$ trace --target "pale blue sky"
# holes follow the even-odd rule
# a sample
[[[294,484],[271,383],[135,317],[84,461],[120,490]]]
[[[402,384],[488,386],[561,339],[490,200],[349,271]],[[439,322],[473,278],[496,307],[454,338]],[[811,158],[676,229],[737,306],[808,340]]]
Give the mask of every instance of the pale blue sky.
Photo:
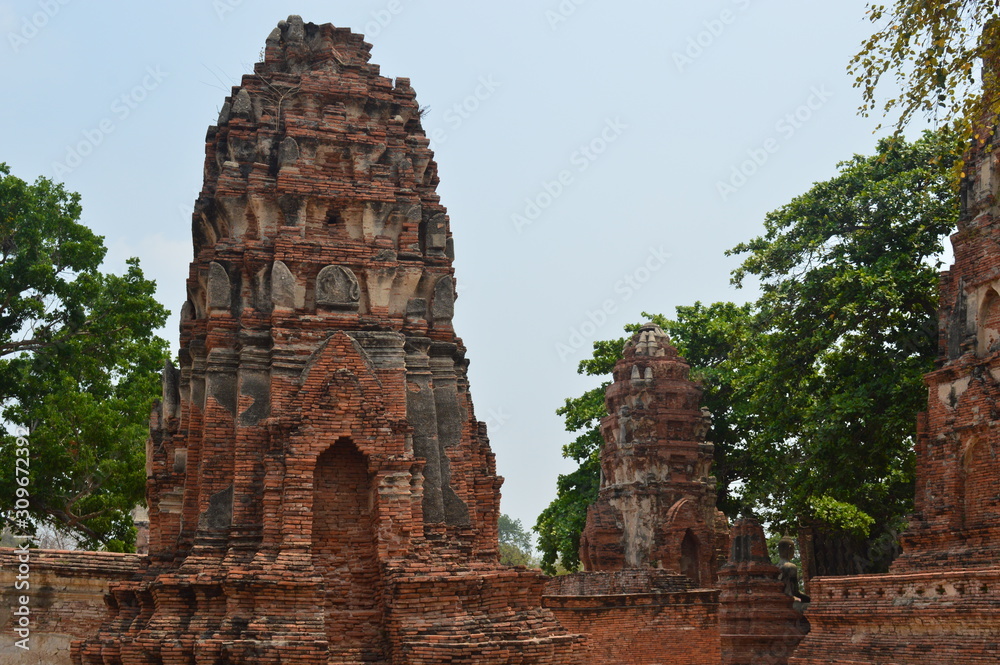
[[[233,83],[250,70],[274,25],[289,14],[365,32],[384,75],[410,77],[421,104],[430,108],[424,126],[435,141],[443,201],[449,208],[457,250],[458,303],[455,327],[468,345],[477,416],[488,423],[504,484],[503,510],[529,525],[554,495],[556,474],[573,469],[559,450],[571,438],[554,412],[563,400],[597,384],[574,371],[594,340],[616,336],[644,310],[672,314],[676,305],[754,297],[729,286],[729,272],[737,263],[722,252],[760,233],[764,214],[832,175],[838,161],[873,150],[875,120],[856,116],[860,96],[845,68],[869,30],[863,0],[731,0],[644,2],[633,0],[509,0],[502,2],[371,0],[349,3],[242,0],[179,0],[168,3],[88,3],[81,0],[0,1],[0,61],[6,102],[0,106],[0,156],[20,178],[54,177],[83,195],[84,221],[107,238],[109,268],[120,271],[127,256],[139,256],[168,308],[178,312],[191,253],[190,212],[201,185],[205,134]],[[176,315],[163,335],[177,346]],[[734,178],[734,167],[753,174]]]

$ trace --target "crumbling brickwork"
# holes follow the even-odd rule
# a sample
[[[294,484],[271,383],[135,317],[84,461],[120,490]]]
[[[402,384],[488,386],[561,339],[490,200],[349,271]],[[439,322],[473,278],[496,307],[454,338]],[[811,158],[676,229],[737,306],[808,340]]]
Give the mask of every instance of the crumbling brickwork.
[[[903,555],[894,563],[888,575],[812,579],[810,590],[814,601],[809,616],[813,629],[792,660],[796,665],[863,664],[914,665],[935,662],[951,662],[974,665],[1000,662],[1000,379],[1000,210],[996,196],[1000,193],[1000,163],[994,144],[978,144],[967,156],[959,230],[952,238],[956,263],[942,275],[938,369],[927,375],[928,409],[918,421],[916,509],[903,540]]]
[[[105,597],[111,583],[129,579],[142,568],[144,557],[132,554],[44,550],[32,549],[27,554],[16,549],[0,548],[0,646],[0,663],[7,665],[70,665],[70,643],[95,634],[106,615]],[[15,632],[23,616],[28,618],[28,632],[20,634]],[[26,637],[23,649],[16,644]],[[28,600],[27,605],[22,605],[21,598]],[[27,607],[27,614],[23,614],[22,607]]]
[[[689,368],[659,326],[647,324],[627,342],[623,357],[614,367],[614,380],[605,393],[608,416],[602,420],[601,485],[598,501],[590,507],[579,553],[586,571],[556,578],[547,583],[544,601],[568,630],[588,635],[589,662],[652,665],[669,662],[714,665],[719,664],[718,592],[712,589],[729,540],[727,520],[716,508],[714,479],[710,475],[714,446],[704,441],[712,416],[700,408],[701,389],[689,379]]]
[[[543,578],[535,572],[502,568],[497,563],[498,478],[484,425],[476,420],[469,392],[464,347],[451,326],[456,295],[449,219],[435,191],[437,171],[409,80],[381,77],[360,34],[291,17],[268,36],[265,57],[231,94],[206,139],[205,184],[193,217],[194,250],[181,324],[180,367],[164,369],[162,401],[154,412],[147,455],[150,565],[144,576],[112,587],[109,617],[98,637],[75,646],[76,665],[197,665],[286,663],[476,663],[579,663],[580,637],[567,633],[541,605]]]
[[[689,379],[690,368],[657,325],[647,324],[627,342],[622,359],[614,367],[614,380],[605,393],[608,415],[602,420],[601,483],[598,501],[589,508],[579,552],[586,571],[610,571],[634,568],[659,568],[688,576],[696,585],[713,586],[717,570],[725,560],[728,545],[726,517],[716,508],[715,480],[710,476],[714,447],[704,439],[711,423],[709,414],[700,408],[701,389]]]
[[[763,528],[754,518],[742,518],[734,523],[731,533],[731,552],[729,560],[720,572],[720,598],[719,627],[723,665],[784,665],[810,627],[802,613],[794,608],[794,598],[786,594],[783,584],[779,579],[779,568],[772,563],[768,554]]]

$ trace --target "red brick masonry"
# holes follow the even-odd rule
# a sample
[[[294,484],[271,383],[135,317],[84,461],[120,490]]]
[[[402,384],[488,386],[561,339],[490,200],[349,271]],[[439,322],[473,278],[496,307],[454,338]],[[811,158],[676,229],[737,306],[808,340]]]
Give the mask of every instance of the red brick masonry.
[[[111,582],[129,579],[141,569],[144,557],[136,555],[95,552],[32,550],[27,555],[28,574],[23,576],[18,570],[24,556],[10,548],[0,548],[0,663],[7,665],[58,665],[70,663],[70,642],[95,634],[106,614],[105,596]],[[28,599],[29,620],[27,650],[15,645],[23,638],[13,631],[18,625],[22,596]]]
[[[484,426],[475,416],[466,373],[465,348],[451,326],[456,294],[450,221],[436,193],[437,171],[409,80],[381,77],[360,34],[291,17],[268,36],[265,57],[226,100],[217,125],[207,131],[204,187],[193,215],[194,251],[181,323],[180,368],[165,367],[162,402],[153,413],[148,453],[149,568],[131,581],[113,584],[109,616],[98,636],[75,646],[76,665],[192,665],[369,663],[389,665],[527,663],[573,665],[582,662],[582,637],[567,632],[542,605],[543,576],[498,565],[497,530],[500,484]]]

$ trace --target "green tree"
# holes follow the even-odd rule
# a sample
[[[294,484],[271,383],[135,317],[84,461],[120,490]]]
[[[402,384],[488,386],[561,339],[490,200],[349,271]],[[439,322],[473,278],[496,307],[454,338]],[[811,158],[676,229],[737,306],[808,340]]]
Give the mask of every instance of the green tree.
[[[862,114],[866,115],[880,105],[877,93],[884,78],[890,75],[901,88],[899,95],[886,100],[882,105],[885,112],[898,111],[897,130],[901,130],[915,115],[924,114],[952,126],[962,138],[969,138],[972,128],[985,115],[994,116],[1000,111],[997,72],[994,67],[985,67],[980,81],[979,65],[983,62],[1000,63],[1000,5],[994,0],[896,0],[889,9],[885,4],[869,3],[868,18],[881,28],[864,43],[861,51],[852,59],[849,70],[856,78],[855,86],[863,89]]]
[[[505,514],[500,515],[498,522],[500,561],[505,565],[512,566],[529,566],[533,563],[532,552],[532,542],[531,535],[525,529],[520,519],[515,519]]]
[[[746,255],[732,278],[737,287],[753,277],[761,286],[751,344],[742,346],[733,357],[733,406],[747,455],[740,470],[741,497],[777,528],[794,530],[800,520],[815,520],[841,531],[875,539],[897,527],[912,503],[916,414],[925,408],[926,394],[922,379],[937,357],[937,284],[944,239],[956,226],[958,205],[947,174],[960,150],[956,138],[945,133],[927,133],[913,144],[897,138],[881,140],[874,157],[857,156],[839,165],[839,173],[766,217],[764,235],[730,250],[729,255]]]
[[[155,284],[144,277],[136,259],[130,259],[125,275],[104,274],[98,269],[106,253],[102,239],[78,222],[81,212],[79,196],[42,177],[31,185],[13,176],[5,164],[0,164],[0,417],[8,427],[0,436],[0,465],[13,470],[17,446],[16,432],[26,432],[30,454],[29,513],[33,523],[46,522],[73,533],[84,546],[122,550],[135,543],[130,510],[144,499],[144,449],[150,404],[158,391],[158,372],[166,358],[167,344],[153,334],[165,321],[168,312],[154,300]],[[13,472],[0,476],[1,513],[9,525],[21,517],[14,510],[18,486]]]
[[[775,532],[795,532],[803,521],[822,526],[833,536],[862,548],[870,569],[877,570],[890,560],[895,533],[913,501],[915,415],[926,406],[922,375],[932,369],[937,349],[937,284],[943,241],[957,223],[957,202],[947,175],[959,152],[959,140],[945,133],[928,133],[914,143],[891,139],[880,141],[875,156],[857,156],[839,165],[839,173],[766,217],[764,235],[732,249],[729,255],[746,255],[732,278],[736,287],[751,279],[759,281],[762,293],[757,302],[739,307],[729,302],[678,308],[676,320],[650,317],[666,330],[705,388],[703,403],[716,417],[708,439],[715,443],[720,508],[733,518],[745,507],[761,514]],[[566,402],[558,412],[576,437],[562,452],[580,465],[573,473],[559,477],[556,497],[536,522],[543,569],[551,573],[559,562],[571,571],[580,567],[577,553],[588,506],[596,499],[599,482],[600,419],[604,417],[604,384]],[[626,338],[595,343],[593,357],[580,363],[579,373],[607,377],[621,353]]]
[[[745,332],[751,313],[749,306],[738,306],[731,303],[718,303],[708,306],[697,303],[693,306],[678,307],[676,320],[668,320],[660,315],[643,315],[664,328],[680,352],[692,366],[692,377],[701,382],[705,390],[702,403],[716,416],[708,438],[716,444],[715,474],[718,481],[720,507],[730,513],[738,512],[739,502],[729,491],[740,467],[739,434],[734,423],[729,372],[726,360]],[[597,498],[600,474],[599,455],[602,439],[599,429],[601,419],[606,415],[604,392],[610,382],[606,381],[576,398],[569,398],[556,413],[564,417],[567,431],[577,433],[577,438],[563,447],[563,455],[580,465],[574,472],[560,476],[557,482],[557,496],[540,515],[534,528],[538,534],[543,570],[553,575],[559,565],[570,571],[579,569],[579,539],[585,525],[587,509]],[[583,360],[578,367],[578,373],[606,378],[622,355],[627,336],[619,339],[595,342],[592,358]],[[635,323],[624,328],[630,335],[638,330],[642,323]]]

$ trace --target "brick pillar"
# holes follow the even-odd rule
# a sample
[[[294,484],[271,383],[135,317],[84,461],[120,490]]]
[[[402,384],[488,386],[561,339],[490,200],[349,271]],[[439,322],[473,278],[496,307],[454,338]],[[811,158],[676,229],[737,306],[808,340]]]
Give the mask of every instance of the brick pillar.
[[[720,599],[719,616],[723,665],[785,665],[792,653],[809,629],[803,614],[793,608],[793,599],[785,594],[779,578],[779,569],[769,559],[763,530],[758,521],[752,518],[743,518],[734,523],[731,534],[731,552],[729,561],[719,573]]]

